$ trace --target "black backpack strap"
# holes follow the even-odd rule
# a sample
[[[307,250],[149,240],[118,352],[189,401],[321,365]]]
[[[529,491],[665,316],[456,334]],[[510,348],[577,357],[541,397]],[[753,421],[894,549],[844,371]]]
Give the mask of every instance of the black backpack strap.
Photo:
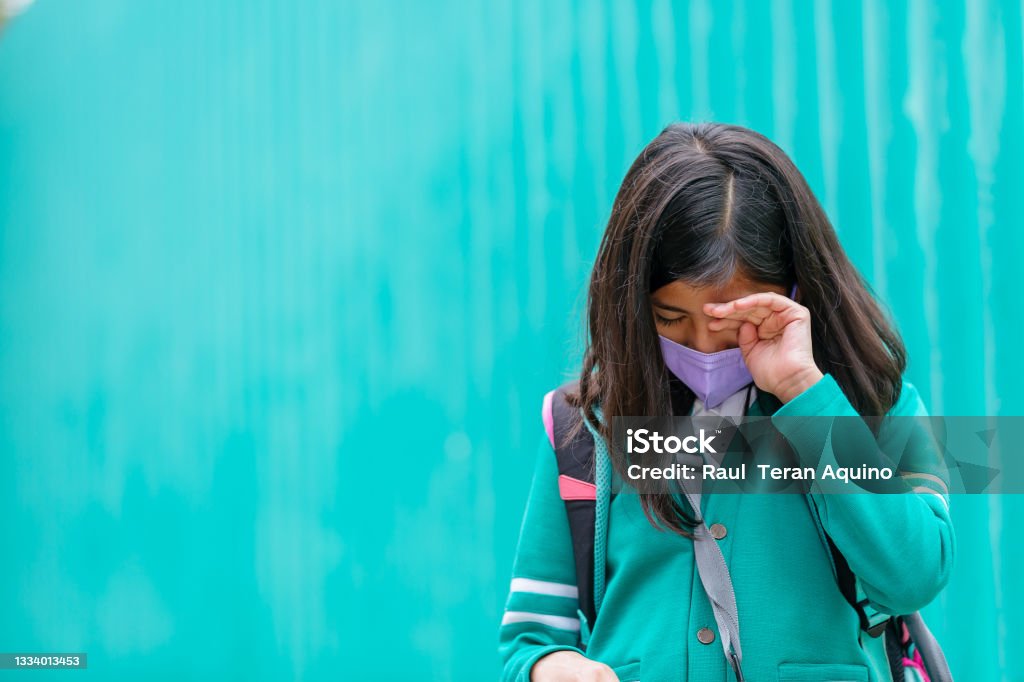
[[[582,418],[578,410],[566,401],[566,393],[576,390],[577,382],[572,382],[554,390],[551,403],[554,445],[560,477],[564,476],[586,484],[594,485],[594,441],[588,429],[582,426],[572,439],[568,438],[574,427]],[[568,499],[563,495],[569,523],[576,568],[579,608],[586,621],[586,627],[592,626],[596,617],[594,593],[595,500],[579,496]]]
[[[856,578],[848,563],[829,536],[825,534],[835,571],[838,585],[841,593],[857,614],[862,630],[872,637],[879,637],[884,633],[891,619],[887,614],[879,614],[873,619],[867,614],[868,600],[859,600],[857,591]]]
[[[903,660],[906,655],[905,645],[901,640],[902,623],[899,618],[893,618],[890,625],[885,629],[884,638],[884,646],[893,682],[905,682],[906,675]]]

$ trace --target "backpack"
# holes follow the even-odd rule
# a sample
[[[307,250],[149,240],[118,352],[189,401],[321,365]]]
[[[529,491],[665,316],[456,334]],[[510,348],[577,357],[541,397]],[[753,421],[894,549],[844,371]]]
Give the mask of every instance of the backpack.
[[[608,487],[608,502],[598,506],[595,476],[609,475],[610,463],[595,460],[595,434],[589,428],[580,428],[573,439],[568,440],[569,432],[582,415],[566,401],[566,394],[575,390],[579,382],[572,381],[545,395],[542,416],[547,434],[556,454],[559,491],[567,512],[576,570],[579,600],[580,634],[579,648],[584,651],[603,596],[607,532],[607,512],[615,492]],[[845,599],[856,612],[863,631],[873,638],[884,637],[884,647],[894,682],[952,682],[952,675],[942,650],[919,613],[895,616],[872,612],[867,600],[858,600],[856,578],[845,559],[818,522],[818,529],[828,549],[838,587]]]

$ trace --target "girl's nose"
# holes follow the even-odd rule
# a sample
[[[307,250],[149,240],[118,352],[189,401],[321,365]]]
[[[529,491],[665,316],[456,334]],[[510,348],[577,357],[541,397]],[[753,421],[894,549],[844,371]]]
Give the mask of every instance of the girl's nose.
[[[707,323],[698,322],[695,326],[691,347],[700,352],[705,353],[713,353],[735,347],[737,346],[736,332],[728,330],[713,332],[707,327]]]

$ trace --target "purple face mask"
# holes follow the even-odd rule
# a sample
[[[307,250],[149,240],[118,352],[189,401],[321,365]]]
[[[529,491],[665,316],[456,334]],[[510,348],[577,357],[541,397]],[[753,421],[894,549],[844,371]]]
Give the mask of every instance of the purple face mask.
[[[751,383],[753,379],[746,365],[740,347],[709,354],[692,349],[659,335],[659,340],[664,360],[668,369],[680,380],[689,387],[707,408],[715,408],[731,395]],[[789,297],[794,299],[796,291],[795,283]]]

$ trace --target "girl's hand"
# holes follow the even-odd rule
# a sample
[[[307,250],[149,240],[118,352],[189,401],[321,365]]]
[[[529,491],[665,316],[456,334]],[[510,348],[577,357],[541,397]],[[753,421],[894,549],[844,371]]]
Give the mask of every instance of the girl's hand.
[[[738,329],[738,343],[750,372],[758,388],[774,395],[785,403],[791,400],[823,377],[813,359],[809,310],[795,301],[776,293],[765,292],[746,296],[726,303],[709,303],[704,305],[704,313],[715,318],[708,325],[709,330]]]
[[[561,650],[546,655],[539,659],[532,667],[530,677],[531,682],[618,682],[620,678],[606,665],[589,659],[575,651]]]

